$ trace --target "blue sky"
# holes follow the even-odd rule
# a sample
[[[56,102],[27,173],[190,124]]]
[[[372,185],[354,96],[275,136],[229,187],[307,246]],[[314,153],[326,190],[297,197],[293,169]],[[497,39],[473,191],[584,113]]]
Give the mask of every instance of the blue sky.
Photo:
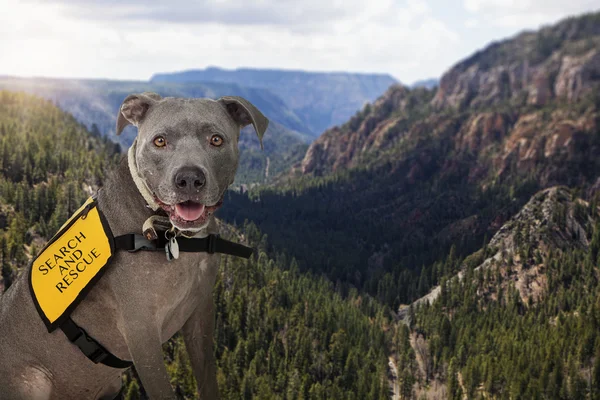
[[[404,83],[440,75],[455,63],[493,41],[509,37],[525,29],[535,29],[566,17],[600,9],[599,0],[455,0],[269,0],[249,1],[229,0],[171,1],[143,0],[0,0],[0,74],[8,75],[146,80],[154,73],[215,66],[229,68],[244,67],[388,73]]]

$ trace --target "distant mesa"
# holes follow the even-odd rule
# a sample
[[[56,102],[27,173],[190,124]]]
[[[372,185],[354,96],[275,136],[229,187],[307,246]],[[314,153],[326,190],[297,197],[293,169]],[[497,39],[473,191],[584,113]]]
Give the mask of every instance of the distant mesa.
[[[293,111],[308,128],[311,135],[315,138],[328,128],[346,121],[367,102],[372,102],[398,81],[389,74],[352,73],[346,72],[311,72],[296,70],[264,69],[243,68],[231,70],[214,67],[204,69],[198,69],[179,72],[155,74],[151,79],[152,82],[226,82],[248,87],[267,89],[283,100],[289,109]]]

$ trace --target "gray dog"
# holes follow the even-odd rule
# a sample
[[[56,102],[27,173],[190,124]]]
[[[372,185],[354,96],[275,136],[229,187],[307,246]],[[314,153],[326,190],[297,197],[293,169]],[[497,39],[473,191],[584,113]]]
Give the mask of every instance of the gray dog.
[[[135,150],[130,152],[130,161],[126,156],[98,194],[98,202],[115,236],[130,233],[142,233],[142,225],[155,213],[147,204],[152,201],[163,209],[175,228],[201,236],[216,232],[217,226],[212,214],[221,203],[225,191],[234,179],[238,163],[238,141],[241,128],[251,123],[261,140],[269,122],[250,102],[238,97],[224,97],[219,100],[164,98],[152,93],[127,96],[118,114],[117,134],[129,123],[139,127]],[[220,258],[219,254],[182,253],[176,261],[168,262],[163,252],[135,252],[118,251],[104,275],[72,314],[72,319],[115,356],[123,360],[132,360],[147,393],[151,399],[175,399],[163,360],[162,344],[181,330],[191,361],[201,400],[218,398],[215,362],[212,350],[214,318],[212,293]],[[22,273],[0,300],[0,399],[113,399],[120,391],[122,370],[91,362],[59,329],[49,334],[34,306],[28,286],[29,269]],[[141,181],[147,191],[143,194],[138,189]],[[133,155],[135,168],[130,168]]]

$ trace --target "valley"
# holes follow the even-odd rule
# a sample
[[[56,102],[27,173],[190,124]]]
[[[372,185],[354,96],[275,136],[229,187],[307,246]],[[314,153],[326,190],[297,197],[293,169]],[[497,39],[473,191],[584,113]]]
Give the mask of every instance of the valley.
[[[595,332],[598,265],[595,255],[600,177],[600,97],[600,64],[596,61],[600,51],[600,13],[569,19],[536,32],[528,32],[495,44],[460,62],[443,75],[438,89],[391,87],[376,101],[365,106],[344,124],[328,129],[310,145],[303,159],[269,185],[254,188],[247,193],[231,192],[221,217],[230,222],[252,220],[267,234],[274,249],[286,251],[298,260],[299,269],[328,277],[343,294],[359,288],[398,312],[401,322],[394,329],[392,343],[401,397],[496,398],[594,398],[600,365],[595,366],[599,342]],[[576,329],[586,338],[585,350],[566,338]],[[494,350],[507,335],[518,340],[501,352]],[[530,348],[529,332],[538,347]],[[581,301],[569,297],[580,291]],[[507,321],[498,327],[491,321]]]

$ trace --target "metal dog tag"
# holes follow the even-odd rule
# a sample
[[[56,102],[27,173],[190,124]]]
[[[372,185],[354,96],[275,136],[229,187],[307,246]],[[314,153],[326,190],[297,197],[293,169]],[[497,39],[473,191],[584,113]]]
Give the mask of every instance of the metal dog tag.
[[[170,256],[174,259],[178,259],[179,257],[179,246],[175,236],[169,240],[168,245]]]
[[[170,242],[167,242],[164,249],[165,251],[166,258],[169,262],[170,261],[173,259],[172,255],[170,251]]]

